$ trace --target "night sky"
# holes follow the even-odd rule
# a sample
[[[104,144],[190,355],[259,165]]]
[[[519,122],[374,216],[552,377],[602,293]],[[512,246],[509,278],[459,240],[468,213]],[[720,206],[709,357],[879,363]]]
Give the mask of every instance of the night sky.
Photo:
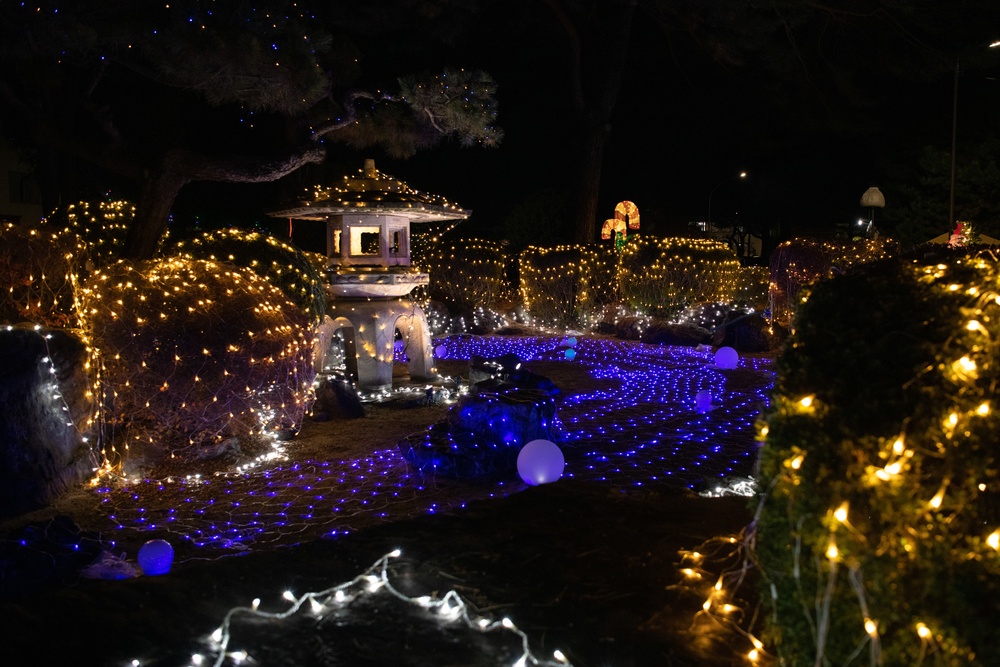
[[[893,0],[830,3],[823,7],[781,0],[759,3],[642,0],[637,7],[627,45],[610,44],[600,36],[604,20],[622,4],[607,0],[593,4],[603,16],[584,33],[580,48],[586,72],[595,71],[612,49],[626,48],[627,62],[604,157],[597,228],[624,198],[638,204],[645,234],[685,234],[688,222],[707,219],[712,191],[712,218],[718,223],[741,221],[762,229],[780,229],[782,236],[804,233],[833,234],[864,214],[857,201],[869,186],[880,186],[888,201],[881,218],[890,222],[900,203],[898,183],[913,179],[918,152],[925,145],[950,150],[955,60],[962,58],[958,117],[959,157],[997,127],[992,114],[1000,101],[1000,50],[987,47],[1000,33],[1000,8],[985,0],[909,3],[918,9],[911,17]],[[572,241],[571,229],[560,221],[580,139],[572,110],[568,40],[552,8],[588,6],[571,0],[478,1],[474,2],[396,0],[350,7],[361,18],[346,20],[346,5],[326,7],[335,37],[349,37],[361,51],[361,84],[443,66],[482,68],[498,82],[499,118],[505,137],[498,148],[462,148],[450,142],[404,160],[393,158],[382,149],[358,150],[327,140],[329,159],[324,167],[307,167],[278,183],[253,185],[188,184],[174,206],[174,224],[210,226],[263,224],[276,232],[287,228],[264,215],[307,187],[356,171],[365,157],[374,157],[379,168],[415,187],[448,197],[474,212],[462,233],[495,238],[536,233],[539,242]],[[790,32],[743,22],[783,13],[789,17]],[[530,222],[533,216],[554,220],[550,229]]]
[[[880,186],[886,195],[889,217],[894,201],[893,182],[923,144],[950,147],[954,77],[944,50],[934,55],[939,71],[909,71],[902,47],[901,54],[903,74],[885,73],[875,59],[892,46],[890,37],[855,35],[841,42],[824,36],[833,46],[824,52],[829,62],[809,62],[777,74],[750,61],[741,66],[715,62],[690,36],[668,33],[640,3],[632,28],[627,68],[612,123],[612,132],[605,157],[599,209],[610,217],[618,200],[631,199],[640,207],[644,232],[665,235],[684,234],[688,221],[705,220],[712,190],[712,217],[719,222],[742,220],[764,227],[779,227],[783,234],[832,234],[865,214],[857,202],[868,186]],[[367,151],[381,169],[417,187],[449,197],[475,213],[462,229],[469,235],[503,237],[505,220],[517,206],[556,207],[575,157],[566,38],[548,7],[541,1],[517,6],[494,5],[475,19],[466,34],[448,46],[416,42],[417,61],[481,67],[497,79],[504,143],[495,149],[442,146],[401,161],[378,150]],[[990,52],[985,43],[979,49],[993,58],[977,61],[973,72],[963,69],[960,92],[959,139],[972,140],[996,126],[991,114],[1000,100],[1000,82],[987,77],[1000,74],[1000,49]],[[815,76],[826,64],[851,69],[859,84],[856,100],[840,95]],[[331,164],[353,172],[363,156],[331,142]],[[318,180],[319,169],[307,169],[287,180],[296,187]],[[940,17],[965,30],[960,13]],[[193,186],[179,205],[181,209],[200,193]],[[731,178],[745,169],[750,175],[745,181]],[[397,33],[390,40],[414,41]],[[256,187],[261,197],[272,190]],[[868,38],[883,42],[866,46]],[[552,240],[546,232],[538,240]]]

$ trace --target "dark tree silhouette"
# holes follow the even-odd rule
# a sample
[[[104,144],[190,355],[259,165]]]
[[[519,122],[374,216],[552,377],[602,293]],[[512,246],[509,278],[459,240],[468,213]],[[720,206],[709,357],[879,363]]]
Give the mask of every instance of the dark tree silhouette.
[[[135,260],[151,256],[163,235],[173,203],[183,187],[194,181],[269,182],[325,157],[324,140],[332,138],[363,148],[379,142],[393,155],[405,156],[449,137],[466,144],[497,145],[502,135],[496,125],[495,85],[489,75],[479,71],[458,69],[374,80],[365,78],[364,55],[348,33],[347,9],[306,2],[219,3],[195,0],[165,3],[140,0],[84,0],[68,6],[0,4],[0,61],[6,73],[0,84],[0,109],[5,133],[19,146],[35,149],[39,163],[60,161],[67,155],[134,183],[136,211],[123,254]],[[42,177],[55,170],[40,163]]]

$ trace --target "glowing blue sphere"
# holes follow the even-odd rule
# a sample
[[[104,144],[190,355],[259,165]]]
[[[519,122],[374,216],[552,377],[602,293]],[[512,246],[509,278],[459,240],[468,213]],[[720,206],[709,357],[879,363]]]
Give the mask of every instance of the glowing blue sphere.
[[[715,354],[715,364],[718,368],[728,370],[736,368],[739,360],[739,354],[733,347],[720,347]]]
[[[567,360],[571,361],[575,358],[576,354],[576,349],[570,348],[565,351],[564,355]]]
[[[696,409],[702,411],[710,410],[712,407],[712,393],[708,390],[702,390],[696,393],[695,399]]]
[[[567,347],[572,348],[576,347],[578,341],[576,337],[570,336],[563,340],[563,345]]]
[[[537,439],[529,442],[522,447],[517,458],[517,468],[520,476],[524,482],[530,485],[539,485],[557,481],[562,475],[565,465],[564,455],[558,445],[550,441],[542,439]]]
[[[144,574],[152,576],[165,574],[170,571],[174,554],[171,544],[165,540],[155,539],[146,542],[138,551],[138,559],[139,565]]]
[[[441,359],[445,357],[447,353],[447,348],[444,344],[440,344],[434,348],[433,353],[434,357]]]

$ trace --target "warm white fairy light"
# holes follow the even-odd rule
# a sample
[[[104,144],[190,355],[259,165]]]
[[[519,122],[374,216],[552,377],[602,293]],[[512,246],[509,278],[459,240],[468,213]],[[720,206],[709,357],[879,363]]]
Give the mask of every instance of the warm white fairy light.
[[[565,654],[557,650],[553,652],[553,661],[536,657],[530,649],[528,636],[507,617],[494,621],[476,614],[456,591],[449,591],[442,597],[425,596],[409,597],[394,587],[389,578],[389,562],[401,555],[398,549],[383,556],[367,570],[353,579],[322,591],[305,593],[299,597],[287,589],[281,596],[292,605],[283,612],[267,612],[259,609],[257,600],[249,607],[236,607],[228,611],[221,624],[209,636],[215,658],[213,667],[221,667],[228,658],[237,663],[248,662],[253,663],[253,656],[244,650],[231,650],[231,628],[238,617],[247,615],[266,620],[280,620],[289,618],[298,613],[307,605],[308,613],[321,617],[335,608],[341,608],[361,596],[383,591],[397,599],[436,614],[442,623],[461,622],[471,630],[485,633],[501,630],[512,633],[521,639],[521,653],[511,667],[532,665],[543,667],[561,667],[571,665]]]

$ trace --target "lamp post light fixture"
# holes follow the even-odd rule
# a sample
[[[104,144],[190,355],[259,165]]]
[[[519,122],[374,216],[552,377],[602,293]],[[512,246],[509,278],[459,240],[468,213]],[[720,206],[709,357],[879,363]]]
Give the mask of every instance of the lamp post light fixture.
[[[710,192],[708,200],[708,211],[707,226],[709,232],[714,231],[711,214],[712,206],[712,198],[716,190],[724,184],[732,180],[747,178],[748,173],[742,170],[739,174],[725,179],[717,184]]]

